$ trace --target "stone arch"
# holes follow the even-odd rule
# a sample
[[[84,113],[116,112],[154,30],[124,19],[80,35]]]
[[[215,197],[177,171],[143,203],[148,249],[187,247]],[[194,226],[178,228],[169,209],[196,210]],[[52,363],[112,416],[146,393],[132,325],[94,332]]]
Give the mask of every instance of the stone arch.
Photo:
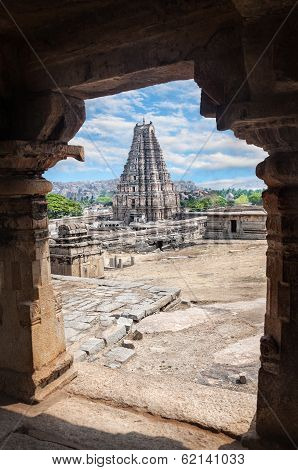
[[[66,144],[84,122],[84,99],[116,93],[126,90],[193,76],[202,89],[201,115],[216,118],[219,130],[232,129],[236,136],[269,151],[269,157],[257,167],[257,175],[269,185],[263,199],[268,212],[268,260],[267,264],[268,292],[265,332],[261,353],[262,366],[260,372],[257,417],[257,430],[260,436],[290,447],[298,440],[298,423],[297,282],[298,128],[297,104],[298,100],[298,69],[291,57],[293,40],[296,36],[297,13],[294,1],[276,2],[241,1],[201,2],[182,0],[173,3],[156,0],[149,2],[118,2],[117,9],[112,1],[94,2],[91,16],[89,2],[72,3],[54,2],[58,9],[42,4],[36,15],[32,14],[37,5],[29,2],[26,12],[11,4],[11,12],[24,32],[22,36],[8,16],[2,21],[1,32],[9,37],[0,54],[1,79],[0,96],[2,105],[0,113],[0,215],[2,239],[7,241],[16,230],[31,237],[31,249],[41,258],[35,239],[42,231],[47,232],[47,221],[34,219],[31,203],[36,195],[43,197],[51,188],[40,174],[61,159],[71,156],[82,160],[82,150]],[[43,365],[53,372],[33,382],[37,387],[51,377],[59,375],[56,359],[61,353]],[[14,218],[16,199],[20,207],[28,203],[27,220],[20,217],[16,228]],[[18,372],[12,369],[6,384],[11,380],[10,392]],[[34,362],[26,378],[31,381],[37,366]],[[0,262],[6,257],[5,246],[1,244]],[[62,343],[54,327],[53,342]],[[3,221],[6,212],[12,215],[8,223]],[[44,315],[55,315],[51,305]],[[39,28],[41,18],[43,24],[49,24],[48,28]],[[0,357],[0,376],[4,373]],[[49,295],[41,290],[36,296]],[[32,395],[32,386],[24,398]]]

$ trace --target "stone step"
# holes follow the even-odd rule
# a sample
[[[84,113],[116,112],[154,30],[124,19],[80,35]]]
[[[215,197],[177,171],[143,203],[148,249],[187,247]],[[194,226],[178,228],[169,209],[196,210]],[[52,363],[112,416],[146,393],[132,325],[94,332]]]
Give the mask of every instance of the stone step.
[[[11,427],[11,434],[6,438],[3,445],[0,438],[1,449],[61,449],[68,448],[80,450],[88,449],[97,450],[160,450],[171,449],[175,450],[194,449],[218,449],[223,447],[227,449],[241,449],[240,445],[232,439],[222,434],[216,434],[185,423],[169,420],[143,413],[139,413],[129,409],[115,408],[106,404],[92,401],[84,397],[77,397],[71,396],[66,399],[62,397],[56,402],[44,407],[45,411],[31,417],[11,412],[9,414],[17,416],[16,424],[21,423],[17,426]],[[0,408],[0,421],[3,422],[1,412]],[[116,372],[107,369],[111,374]]]
[[[78,364],[79,374],[76,380],[67,386],[67,391],[73,394],[86,396],[94,400],[107,400],[117,406],[127,406],[138,409],[167,418],[195,424],[217,432],[223,432],[235,437],[240,436],[248,431],[254,418],[256,407],[256,396],[248,393],[234,391],[226,389],[206,386],[190,382],[182,382],[172,377],[168,376],[166,381],[162,381],[152,374],[130,373],[123,369],[114,370],[98,365],[100,364]]]

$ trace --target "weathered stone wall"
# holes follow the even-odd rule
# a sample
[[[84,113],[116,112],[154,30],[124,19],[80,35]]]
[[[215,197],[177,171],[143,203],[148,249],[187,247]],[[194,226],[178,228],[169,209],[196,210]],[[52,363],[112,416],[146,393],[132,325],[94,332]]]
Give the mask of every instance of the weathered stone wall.
[[[52,274],[56,274],[83,277],[89,277],[100,278],[104,277],[104,263],[101,246],[98,242],[94,240],[88,234],[86,224],[76,223],[72,223],[60,225],[58,229],[59,237],[53,240],[50,246],[51,262],[51,270]]]
[[[88,225],[90,225],[96,222],[98,218],[98,215],[81,215],[83,216],[65,217],[53,219],[49,219],[49,223],[48,224],[51,237],[52,236],[57,236],[58,232],[58,228],[61,224],[68,223],[82,223]]]
[[[74,276],[79,277],[104,278],[104,268],[103,257],[101,248],[96,245],[98,244],[89,244],[86,246],[79,246],[75,245],[71,246],[61,245],[51,245],[50,249],[51,255],[51,270],[52,274]]]
[[[266,215],[265,211],[235,212],[231,211],[213,212],[207,214],[207,220],[206,231],[203,238],[210,239],[249,239],[253,240],[266,239]]]
[[[181,247],[194,244],[203,237],[206,221],[206,217],[199,217],[195,219],[181,220],[174,220],[160,221],[156,223],[138,224],[132,224],[128,227],[107,231],[97,227],[91,227],[90,232],[94,234],[93,237],[101,243],[102,247],[110,251],[149,251],[158,248],[172,248]]]

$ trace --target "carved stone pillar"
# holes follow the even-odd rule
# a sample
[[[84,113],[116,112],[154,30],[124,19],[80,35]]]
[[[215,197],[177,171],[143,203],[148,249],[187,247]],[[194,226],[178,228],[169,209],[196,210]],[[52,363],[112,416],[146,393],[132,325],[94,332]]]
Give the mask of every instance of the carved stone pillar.
[[[0,146],[0,327],[0,390],[19,399],[30,402],[39,400],[53,389],[69,380],[73,377],[72,358],[65,350],[64,326],[61,314],[61,302],[59,298],[55,298],[51,281],[49,256],[47,206],[45,195],[53,186],[42,177],[42,172],[68,156],[81,160],[83,155],[82,148],[52,142],[44,143],[17,141],[1,141]]]
[[[269,153],[269,157],[257,167],[257,175],[269,186],[263,195],[264,205],[268,213],[267,222],[268,237],[267,266],[268,289],[264,336],[261,341],[261,366],[259,375],[257,416],[256,423],[258,436],[252,445],[263,447],[277,446],[294,448],[298,446],[298,123],[297,64],[290,59],[291,45],[296,32],[298,10],[287,10],[280,14],[253,15],[242,23],[241,28],[234,24],[221,29],[196,53],[194,78],[203,89],[201,97],[201,114],[207,117],[216,117],[218,130],[232,129],[237,137],[262,148]],[[281,28],[281,17],[284,21]]]
[[[232,126],[237,136],[246,139],[248,143],[255,143],[268,151],[269,157],[257,166],[256,174],[267,184],[268,188],[263,194],[263,201],[267,214],[267,239],[268,243],[267,258],[267,300],[264,335],[261,339],[261,367],[259,373],[257,414],[256,419],[256,430],[263,447],[297,448],[298,442],[298,121],[297,117],[289,116],[284,118],[261,120],[248,123],[237,123]]]
[[[257,167],[257,176],[264,180],[269,187],[263,194],[264,206],[268,214],[267,221],[268,240],[267,263],[268,293],[264,335],[261,339],[261,366],[259,377],[257,420],[257,431],[260,436],[279,442],[284,442],[286,446],[293,447],[298,444],[298,152],[273,152],[270,156]]]

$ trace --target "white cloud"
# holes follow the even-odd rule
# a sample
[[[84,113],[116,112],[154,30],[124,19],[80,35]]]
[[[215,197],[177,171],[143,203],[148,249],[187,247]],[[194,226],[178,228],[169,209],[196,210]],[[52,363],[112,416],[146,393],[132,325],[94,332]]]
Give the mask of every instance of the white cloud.
[[[169,166],[168,169],[169,172],[173,174],[181,174],[181,175],[185,173],[185,169],[181,167]]]
[[[183,175],[188,179],[192,177],[192,170],[211,171],[227,171],[235,169],[251,171],[266,156],[262,149],[257,148],[235,138],[231,132],[217,132],[215,119],[206,119],[199,116],[199,108],[200,90],[192,80],[188,80],[149,87],[142,90],[136,90],[92,100],[87,103],[87,120],[79,134],[71,142],[72,144],[83,145],[85,149],[85,167],[95,172],[98,168],[107,168],[117,177],[126,160],[130,149],[135,124],[145,116],[146,122],[152,120],[170,172]],[[76,171],[83,173],[88,171],[64,162],[65,171]]]

